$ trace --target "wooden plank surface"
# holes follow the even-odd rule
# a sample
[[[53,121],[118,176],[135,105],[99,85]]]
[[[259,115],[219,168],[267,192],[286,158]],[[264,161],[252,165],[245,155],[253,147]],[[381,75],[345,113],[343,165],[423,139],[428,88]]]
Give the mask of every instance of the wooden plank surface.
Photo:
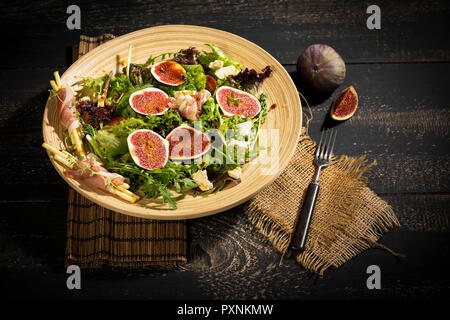
[[[212,27],[235,33],[256,43],[269,51],[282,63],[295,63],[298,56],[307,45],[314,43],[326,43],[336,48],[348,62],[423,61],[447,61],[450,51],[450,46],[447,37],[448,17],[450,13],[450,3],[443,1],[376,1],[382,12],[382,25],[380,31],[368,30],[366,26],[368,4],[360,1],[321,0],[312,2],[308,1],[230,1],[221,4],[211,0],[190,0],[185,2],[143,1],[110,1],[106,4],[99,1],[76,1],[82,12],[81,31],[68,31],[65,25],[67,17],[66,6],[57,1],[31,2],[11,1],[2,5],[0,29],[6,31],[4,42],[17,44],[13,47],[1,51],[8,59],[0,59],[0,67],[10,67],[9,58],[17,57],[18,66],[33,67],[36,60],[46,66],[61,66],[71,62],[67,57],[67,49],[80,33],[91,35],[110,33],[119,35],[147,27],[165,24],[188,24]]]
[[[447,1],[427,1],[376,2],[382,8],[382,31],[370,31],[365,27],[367,3],[355,1],[233,1],[221,4],[210,1],[189,0],[175,5],[160,2],[78,1],[82,11],[82,31],[68,31],[65,26],[66,6],[56,1],[30,3],[11,1],[0,6],[2,38],[8,45],[0,54],[0,152],[2,156],[0,196],[0,288],[11,297],[84,298],[149,298],[188,299],[202,298],[243,299],[266,298],[270,299],[357,298],[379,299],[449,297],[449,277],[445,271],[448,267],[450,186],[449,181],[449,103],[447,97],[450,69],[450,48],[446,28],[450,7]],[[382,238],[381,243],[408,256],[402,261],[382,250],[375,249],[365,252],[338,269],[327,271],[322,279],[305,272],[293,259],[282,258],[248,221],[241,207],[210,217],[189,222],[189,263],[183,267],[89,271],[83,272],[83,290],[76,292],[65,289],[66,274],[63,265],[66,229],[67,187],[52,167],[40,145],[42,112],[47,98],[48,82],[55,69],[62,70],[70,65],[70,49],[81,33],[92,35],[108,32],[118,35],[142,28],[169,23],[202,25],[230,31],[257,43],[282,62],[295,80],[295,62],[299,53],[311,43],[328,43],[340,52],[347,62],[346,85],[354,84],[360,96],[360,107],[353,118],[339,126],[337,153],[355,156],[366,154],[369,161],[376,160],[377,164],[369,174],[369,186],[393,206],[403,226]],[[315,104],[309,132],[316,139],[336,92],[330,97]],[[367,265],[378,264],[382,271],[382,291],[367,290],[365,285]]]
[[[323,278],[315,278],[290,259],[284,258],[281,263],[281,257],[248,221],[238,208],[226,213],[190,222],[190,255],[188,264],[178,268],[149,268],[145,270],[117,270],[83,271],[83,289],[80,293],[66,291],[63,263],[65,227],[65,204],[54,202],[49,204],[25,203],[3,206],[4,212],[0,221],[0,266],[10,297],[34,297],[45,284],[47,297],[127,298],[190,298],[248,299],[259,298],[286,299],[307,298],[408,298],[438,297],[448,293],[448,274],[435,272],[436,268],[449,268],[448,259],[441,259],[449,249],[448,234],[448,216],[438,213],[450,205],[449,196],[422,196],[400,197],[396,196],[386,197],[393,205],[403,225],[401,229],[391,232],[383,238],[382,243],[407,255],[406,259],[400,260],[382,250],[376,249],[363,253],[340,268],[326,272]],[[370,291],[365,288],[366,268],[372,264],[380,265],[383,277],[383,292]],[[438,223],[437,217],[445,221]]]

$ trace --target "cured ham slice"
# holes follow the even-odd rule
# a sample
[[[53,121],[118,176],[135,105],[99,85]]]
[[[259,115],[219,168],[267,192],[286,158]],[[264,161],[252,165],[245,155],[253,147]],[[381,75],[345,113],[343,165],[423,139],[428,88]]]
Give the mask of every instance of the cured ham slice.
[[[140,197],[128,190],[129,186],[125,181],[125,178],[118,174],[110,172],[104,168],[93,158],[86,158],[78,159],[66,151],[61,151],[53,147],[46,143],[41,144],[53,157],[57,161],[62,164],[68,169],[65,173],[65,176],[71,178],[79,180],[92,187],[107,191],[129,202],[134,203],[139,200]]]
[[[201,113],[203,104],[211,97],[211,93],[207,90],[203,89],[203,90],[197,92],[191,91],[177,91],[174,98],[169,98],[169,108],[177,109],[182,117],[186,119],[194,121],[198,120]]]
[[[76,116],[75,111],[76,111],[73,91],[69,88],[60,88],[54,97],[57,101],[57,105],[58,115],[61,122],[64,127],[69,130],[69,134],[80,127],[81,127],[81,124]]]
[[[60,78],[58,72],[55,72],[55,81],[50,81],[51,86],[56,94],[52,98],[57,107],[58,116],[64,128],[69,130],[68,131],[69,136],[77,151],[80,155],[84,155],[83,145],[82,143],[80,130],[81,124],[78,119],[75,112],[75,98],[72,89],[62,86]]]
[[[78,160],[73,166],[72,169],[65,172],[66,177],[75,179],[80,180],[93,187],[106,191],[113,193],[113,186],[119,186],[123,185],[125,181],[124,177],[118,174],[110,172],[104,168],[93,158],[86,158]]]

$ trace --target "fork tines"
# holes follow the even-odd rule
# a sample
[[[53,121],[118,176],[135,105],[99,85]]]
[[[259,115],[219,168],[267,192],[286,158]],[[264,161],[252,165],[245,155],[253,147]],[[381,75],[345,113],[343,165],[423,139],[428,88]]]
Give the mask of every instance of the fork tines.
[[[315,156],[315,159],[325,161],[330,161],[332,156],[337,133],[337,130],[333,129],[327,129],[322,131],[321,137],[319,142]]]

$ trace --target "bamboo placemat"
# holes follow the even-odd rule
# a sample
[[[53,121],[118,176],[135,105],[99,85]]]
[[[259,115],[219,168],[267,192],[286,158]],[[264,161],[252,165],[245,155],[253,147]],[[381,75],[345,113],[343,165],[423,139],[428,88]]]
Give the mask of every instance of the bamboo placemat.
[[[149,265],[184,264],[187,259],[187,228],[186,221],[165,221],[142,219],[121,214],[99,206],[70,189],[68,201],[66,256],[65,262],[66,266],[75,264],[85,268],[97,268],[104,265],[128,267],[141,267]],[[75,60],[104,42],[114,38],[110,33],[96,37],[81,36],[79,44],[73,47],[73,59]]]

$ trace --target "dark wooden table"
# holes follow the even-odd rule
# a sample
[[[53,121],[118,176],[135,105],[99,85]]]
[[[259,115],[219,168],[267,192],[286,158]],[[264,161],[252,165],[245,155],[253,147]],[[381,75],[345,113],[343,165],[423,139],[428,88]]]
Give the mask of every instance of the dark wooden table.
[[[450,199],[449,168],[449,110],[450,51],[449,32],[450,6],[449,1],[375,1],[382,11],[381,30],[367,30],[366,23],[368,2],[323,0],[309,1],[233,1],[219,4],[209,0],[163,1],[110,1],[103,3],[96,1],[76,1],[82,12],[81,30],[69,31],[66,27],[66,7],[73,2],[55,1],[24,2],[16,1],[2,2],[0,10],[1,49],[0,70],[0,152],[1,156],[0,273],[0,291],[11,298],[157,298],[178,299],[215,298],[232,299],[395,298],[449,298],[449,213]],[[321,279],[313,276],[292,260],[286,259],[279,265],[281,257],[247,220],[240,207],[214,216],[190,221],[189,262],[180,268],[154,268],[146,270],[113,270],[87,271],[82,273],[82,290],[67,290],[63,262],[65,246],[67,198],[68,187],[52,167],[41,145],[41,120],[53,71],[66,69],[71,63],[71,46],[77,42],[80,34],[95,35],[103,33],[123,34],[139,29],[164,24],[192,24],[212,27],[232,32],[258,44],[277,58],[295,79],[295,65],[298,55],[311,43],[325,43],[334,47],[348,63],[345,85],[354,84],[360,96],[360,106],[357,115],[340,126],[337,153],[358,156],[363,154],[378,163],[369,175],[369,186],[394,207],[402,226],[384,236],[381,243],[408,256],[402,261],[383,250],[372,249],[354,258],[339,269],[327,271]],[[336,92],[332,97],[313,106],[314,119],[308,132],[316,138]],[[372,264],[380,265],[382,290],[366,289],[366,267]]]

